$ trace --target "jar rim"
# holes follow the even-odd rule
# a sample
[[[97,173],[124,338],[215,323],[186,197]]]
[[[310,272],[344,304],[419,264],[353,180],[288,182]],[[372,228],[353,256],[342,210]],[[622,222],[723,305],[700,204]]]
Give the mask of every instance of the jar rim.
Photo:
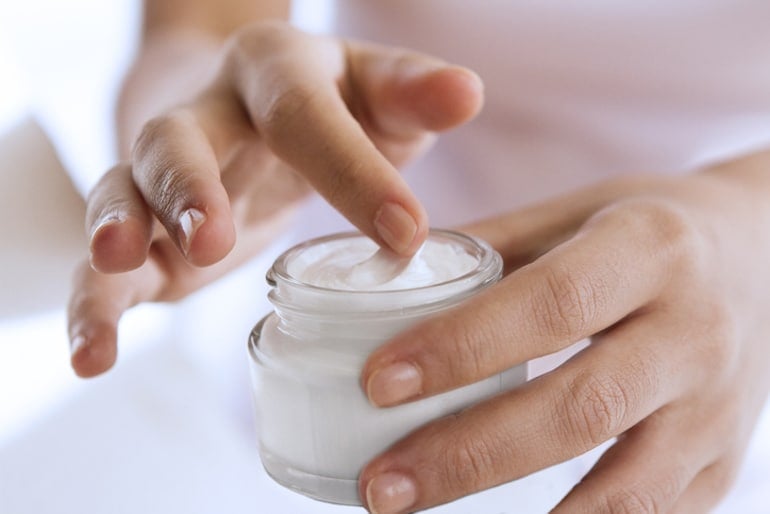
[[[477,274],[487,268],[495,267],[495,260],[500,260],[499,254],[484,240],[453,230],[447,229],[431,228],[428,237],[439,237],[453,240],[462,244],[469,249],[474,249],[478,255],[478,262],[474,268],[463,274],[444,281],[416,287],[378,290],[359,290],[341,289],[321,286],[302,281],[290,274],[288,270],[288,264],[292,258],[308,248],[328,242],[348,238],[366,237],[361,233],[354,231],[339,232],[311,239],[295,245],[279,255],[265,277],[268,284],[274,288],[280,283],[292,286],[298,286],[308,290],[330,295],[353,295],[382,296],[403,294],[407,292],[417,292],[434,289],[462,282]]]

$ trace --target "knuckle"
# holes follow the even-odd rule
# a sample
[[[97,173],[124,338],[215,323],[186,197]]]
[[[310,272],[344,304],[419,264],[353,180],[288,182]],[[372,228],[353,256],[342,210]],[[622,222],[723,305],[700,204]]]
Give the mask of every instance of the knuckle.
[[[290,141],[297,136],[297,128],[302,126],[310,116],[309,111],[314,107],[320,91],[307,85],[292,82],[288,82],[280,85],[265,103],[265,105],[257,106],[258,123],[268,144],[273,144],[279,141]]]
[[[452,323],[451,334],[445,334],[442,340],[450,343],[452,347],[450,352],[442,352],[446,357],[446,362],[441,364],[451,375],[448,379],[453,386],[463,385],[481,377],[485,368],[484,363],[488,362],[489,357],[488,352],[489,346],[485,344],[479,344],[485,339],[475,328],[471,328],[470,323]]]
[[[542,322],[542,326],[546,336],[553,338],[575,340],[586,336],[593,321],[600,310],[603,296],[600,288],[596,287],[587,276],[573,270],[551,267],[546,270],[543,283],[539,293],[534,295],[535,308]]]
[[[73,275],[73,282],[74,286],[71,291],[67,306],[68,318],[71,326],[75,321],[80,322],[80,314],[83,304],[88,300],[89,283],[91,282],[94,271],[87,260],[82,260],[75,268]],[[70,326],[70,332],[74,332]]]
[[[153,118],[145,123],[134,144],[133,151],[133,160],[141,162],[153,162],[159,155],[168,153],[173,146],[169,143],[174,143],[190,124],[195,122],[195,117],[189,109],[179,108]]]
[[[563,419],[566,424],[565,428],[570,431],[567,441],[586,449],[595,447],[621,432],[629,407],[630,394],[624,381],[610,374],[601,376],[587,372],[576,376],[566,388],[568,392],[561,402],[561,412],[557,412],[558,419]]]
[[[147,201],[161,220],[170,220],[176,213],[181,202],[185,202],[192,184],[192,178],[185,170],[185,156],[174,151],[174,141],[182,131],[182,126],[189,122],[190,113],[183,110],[177,110],[152,119],[145,124],[134,146],[134,176]]]
[[[638,485],[633,489],[625,488],[613,490],[598,499],[602,506],[602,511],[613,513],[659,513],[668,512],[678,499],[690,482],[691,476],[687,465],[679,465],[665,471],[659,476],[654,477],[643,485]]]
[[[308,35],[282,22],[260,22],[238,30],[227,42],[224,70],[239,87],[240,92],[261,132],[268,142],[297,137],[296,131],[307,118],[301,115],[317,104],[316,99],[321,88],[318,84],[313,85],[298,73],[297,62],[306,62],[308,49],[317,47],[323,41]]]
[[[225,45],[225,50],[229,66],[236,67],[244,63],[244,59],[249,60],[265,55],[274,54],[277,45],[285,45],[300,32],[283,22],[277,21],[260,21],[260,22],[244,26],[236,30],[229,38]]]
[[[739,463],[733,460],[725,460],[713,465],[710,488],[715,497],[720,498],[727,494],[735,483],[737,479],[740,467]]]
[[[153,118],[146,122],[134,144],[133,151],[134,160],[141,160],[152,154],[158,143],[158,141],[162,141],[169,137],[172,131],[171,126],[173,122],[170,115],[162,115]]]
[[[697,267],[701,262],[703,253],[701,249],[704,241],[703,235],[697,228],[695,224],[686,211],[673,202],[663,199],[654,199],[644,198],[625,201],[614,213],[630,233],[634,234],[648,242],[648,246],[655,255],[660,256],[683,269]]]
[[[604,499],[605,505],[603,511],[609,514],[660,514],[666,511],[661,502],[656,495],[640,490],[628,489],[624,489]]]
[[[347,205],[362,205],[366,202],[363,197],[366,191],[366,184],[364,163],[349,156],[341,155],[334,157],[330,167],[333,171],[324,175],[322,184],[317,186],[329,202],[336,207],[344,210]]]
[[[443,478],[451,490],[462,492],[473,490],[489,485],[495,475],[496,464],[499,460],[499,456],[496,450],[496,446],[476,434],[455,437],[444,451],[445,458],[443,464]]]
[[[177,212],[187,196],[185,192],[189,189],[191,182],[190,178],[179,165],[171,162],[159,162],[155,171],[148,178],[148,186],[147,197],[148,201],[153,207],[157,216],[166,223],[175,223]]]

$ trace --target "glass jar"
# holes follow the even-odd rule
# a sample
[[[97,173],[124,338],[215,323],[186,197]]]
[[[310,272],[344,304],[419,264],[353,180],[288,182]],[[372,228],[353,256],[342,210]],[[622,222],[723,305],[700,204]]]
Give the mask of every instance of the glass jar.
[[[313,259],[317,249],[329,244],[371,242],[359,234],[345,233],[314,239],[294,247],[278,257],[266,277],[272,288],[268,296],[275,310],[260,321],[251,332],[248,345],[257,419],[261,459],[268,474],[283,485],[313,498],[340,504],[360,505],[356,479],[366,463],[405,435],[427,422],[462,409],[526,381],[526,365],[521,365],[476,383],[438,395],[395,407],[378,408],[369,403],[360,385],[360,373],[369,354],[397,333],[426,317],[453,307],[499,280],[502,269],[502,258],[486,242],[452,231],[432,230],[428,241],[450,245],[454,255],[470,256],[475,262],[471,271],[442,282],[413,288],[355,291],[319,287],[301,280],[292,271],[296,264]]]

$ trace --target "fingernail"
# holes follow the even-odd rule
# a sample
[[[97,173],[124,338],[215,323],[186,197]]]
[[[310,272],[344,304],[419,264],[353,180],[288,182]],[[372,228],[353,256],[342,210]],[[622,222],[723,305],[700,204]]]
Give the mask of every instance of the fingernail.
[[[96,234],[100,231],[108,227],[121,223],[125,220],[125,216],[121,214],[113,213],[106,215],[99,219],[97,223],[94,224],[90,234],[90,238],[93,239]]]
[[[415,238],[417,231],[417,224],[411,215],[401,206],[395,203],[386,203],[379,209],[373,222],[379,236],[389,245],[391,249],[400,254],[404,253],[408,250]]]
[[[76,335],[78,336],[73,337],[70,343],[70,353],[73,358],[87,347],[87,341],[85,337],[81,335]]]
[[[401,402],[420,394],[422,390],[422,377],[418,368],[407,362],[397,362],[375,372],[367,381],[367,394],[371,402],[378,406],[390,406]]]
[[[181,246],[185,255],[189,253],[193,238],[199,227],[203,224],[206,219],[206,215],[198,209],[193,208],[189,208],[182,213],[179,218],[179,224],[182,233],[180,239]]]
[[[413,506],[417,499],[417,493],[415,484],[411,479],[402,474],[389,472],[377,476],[368,483],[366,490],[366,496],[368,509],[373,514],[395,514],[403,512]]]

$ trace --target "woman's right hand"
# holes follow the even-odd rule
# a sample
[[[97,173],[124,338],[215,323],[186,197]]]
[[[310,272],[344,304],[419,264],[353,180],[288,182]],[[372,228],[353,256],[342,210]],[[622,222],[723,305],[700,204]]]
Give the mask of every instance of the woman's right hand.
[[[86,223],[90,238],[90,263],[84,263],[76,274],[69,309],[69,333],[72,344],[72,366],[81,377],[98,375],[111,367],[117,355],[117,322],[124,311],[139,302],[176,300],[206,284],[252,257],[284,228],[299,200],[314,188],[366,235],[401,255],[413,254],[427,235],[428,225],[425,212],[396,169],[425,149],[436,133],[470,120],[482,104],[482,83],[472,72],[411,51],[306,34],[278,22],[246,26],[228,40],[216,79],[193,100],[147,122],[134,146],[130,162],[117,165],[100,180],[89,196]]]

